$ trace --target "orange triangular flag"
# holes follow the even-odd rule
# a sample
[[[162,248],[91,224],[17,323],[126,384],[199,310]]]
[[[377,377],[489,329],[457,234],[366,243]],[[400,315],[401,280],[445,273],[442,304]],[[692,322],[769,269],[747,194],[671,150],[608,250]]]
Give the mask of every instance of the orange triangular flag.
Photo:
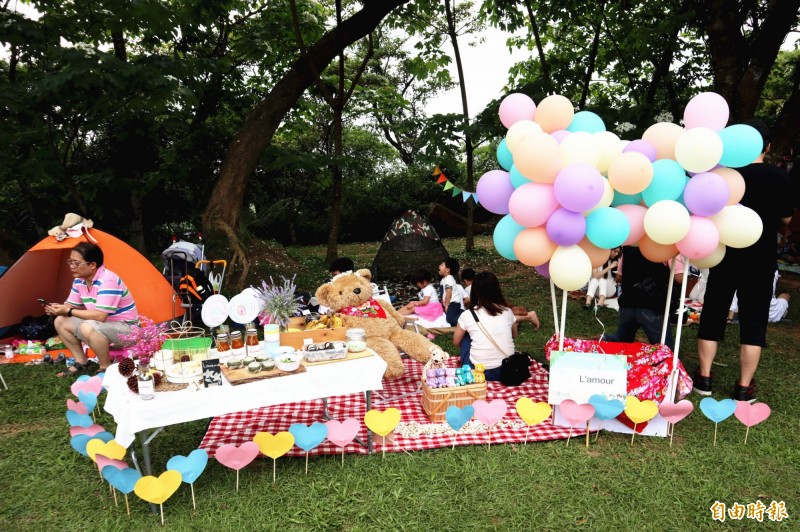
[[[437,165],[434,170],[432,175],[435,176],[441,174],[441,171],[438,165]]]

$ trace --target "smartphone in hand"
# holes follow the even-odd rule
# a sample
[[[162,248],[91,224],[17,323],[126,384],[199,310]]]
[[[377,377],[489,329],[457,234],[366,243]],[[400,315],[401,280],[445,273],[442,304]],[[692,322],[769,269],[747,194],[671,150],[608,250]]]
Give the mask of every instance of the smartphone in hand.
[[[39,298],[37,300],[42,306],[46,306],[49,304],[45,299]]]

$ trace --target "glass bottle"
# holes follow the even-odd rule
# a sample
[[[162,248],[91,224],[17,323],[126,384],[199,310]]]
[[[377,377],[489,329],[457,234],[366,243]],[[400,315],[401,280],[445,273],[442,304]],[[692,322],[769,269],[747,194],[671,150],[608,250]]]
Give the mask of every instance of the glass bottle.
[[[230,340],[227,334],[218,334],[216,337],[217,352],[222,352],[231,350]]]
[[[250,346],[259,346],[258,331],[254,324],[253,326],[246,329],[245,338],[245,345]]]
[[[139,363],[137,376],[137,380],[139,395],[142,400],[149,400],[153,399],[155,395],[154,384],[154,379],[150,371],[149,366]]]
[[[241,331],[234,331],[230,333],[231,342],[230,345],[232,349],[239,349],[244,347],[244,342]]]

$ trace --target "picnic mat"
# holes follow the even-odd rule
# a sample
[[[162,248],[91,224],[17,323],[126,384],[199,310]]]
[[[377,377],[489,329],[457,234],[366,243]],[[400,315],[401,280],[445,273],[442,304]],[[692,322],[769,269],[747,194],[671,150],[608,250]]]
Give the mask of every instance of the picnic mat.
[[[457,434],[445,423],[431,423],[423,411],[420,401],[419,379],[423,365],[411,359],[404,359],[405,373],[400,379],[384,382],[384,390],[373,393],[373,409],[384,410],[391,407],[401,410],[401,421],[395,432],[395,442],[386,444],[386,452],[415,451],[453,446],[454,438],[457,446],[488,444],[489,428],[473,418]],[[212,420],[200,445],[212,457],[219,446],[232,443],[238,445],[251,440],[257,432],[275,433],[285,431],[294,423],[310,424],[323,421],[323,404],[321,399],[261,408],[217,417]],[[515,404],[518,398],[527,397],[536,402],[547,401],[548,373],[537,361],[532,361],[530,379],[519,387],[505,387],[496,382],[488,382],[487,401],[502,399],[508,406],[507,414],[491,429],[491,444],[525,442],[527,427],[515,411]],[[328,407],[331,418],[340,421],[350,417],[358,419],[361,424],[359,439],[366,441],[367,432],[363,420],[366,410],[364,394],[353,394],[328,399]],[[527,438],[528,442],[566,439],[570,433],[570,428],[553,426],[549,420],[530,428]],[[327,440],[310,451],[309,455],[339,454],[343,451]],[[367,454],[366,448],[354,442],[346,446],[345,452]],[[305,456],[305,452],[294,446],[288,456]],[[582,429],[573,429],[572,437],[586,434]],[[381,445],[375,445],[374,450],[382,451]]]

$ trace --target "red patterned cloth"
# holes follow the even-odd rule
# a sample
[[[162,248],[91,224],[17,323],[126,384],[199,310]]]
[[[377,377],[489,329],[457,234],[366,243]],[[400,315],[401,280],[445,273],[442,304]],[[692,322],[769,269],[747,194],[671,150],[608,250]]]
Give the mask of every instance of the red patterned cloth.
[[[310,424],[324,421],[322,399],[261,408],[217,417],[212,420],[200,446],[212,456],[220,445],[231,443],[238,445],[251,440],[259,431],[274,433],[286,431],[292,423]],[[533,442],[568,438],[570,428],[553,426],[549,420],[528,429],[516,413],[515,405],[518,398],[527,397],[536,402],[546,402],[548,393],[548,372],[534,360],[530,368],[532,377],[519,387],[505,387],[496,382],[489,382],[486,400],[503,399],[509,407],[506,416],[491,430],[491,444],[525,442]],[[380,410],[393,407],[401,411],[401,426],[423,432],[442,428],[443,424],[430,423],[420,404],[421,393],[418,389],[423,365],[411,359],[404,359],[405,375],[399,379],[384,382],[384,390],[373,393],[373,408]],[[453,446],[454,438],[452,434],[423,434],[404,436],[398,428],[395,444],[386,444],[386,452],[415,451]],[[361,394],[329,398],[328,407],[331,418],[341,421],[352,416],[361,422],[359,437],[365,442],[367,434],[363,421],[366,410],[365,397]],[[466,433],[465,428],[455,438],[455,445],[480,445],[488,443],[489,432],[483,431],[472,434]],[[327,440],[310,451],[309,455],[341,454],[342,450]],[[366,454],[366,448],[354,442],[346,446],[345,452]],[[305,452],[295,446],[289,451],[288,456],[305,456]],[[572,429],[573,438],[585,434],[582,429]],[[379,452],[383,449],[377,444],[374,449]],[[381,398],[390,398],[379,405]]]
[[[565,338],[563,350],[567,352],[598,353],[627,355],[627,392],[641,400],[653,400],[660,403],[664,400],[673,366],[673,352],[664,344],[651,345],[638,342],[628,343],[610,342]],[[692,381],[679,359],[678,364],[678,381],[676,401],[686,396],[692,390]],[[546,356],[549,360],[551,351],[558,351],[559,342],[555,334],[548,342],[545,347]]]
[[[382,306],[375,299],[371,299],[359,306],[346,307],[339,310],[339,314],[357,317],[370,318],[377,318],[386,319],[387,316]]]

